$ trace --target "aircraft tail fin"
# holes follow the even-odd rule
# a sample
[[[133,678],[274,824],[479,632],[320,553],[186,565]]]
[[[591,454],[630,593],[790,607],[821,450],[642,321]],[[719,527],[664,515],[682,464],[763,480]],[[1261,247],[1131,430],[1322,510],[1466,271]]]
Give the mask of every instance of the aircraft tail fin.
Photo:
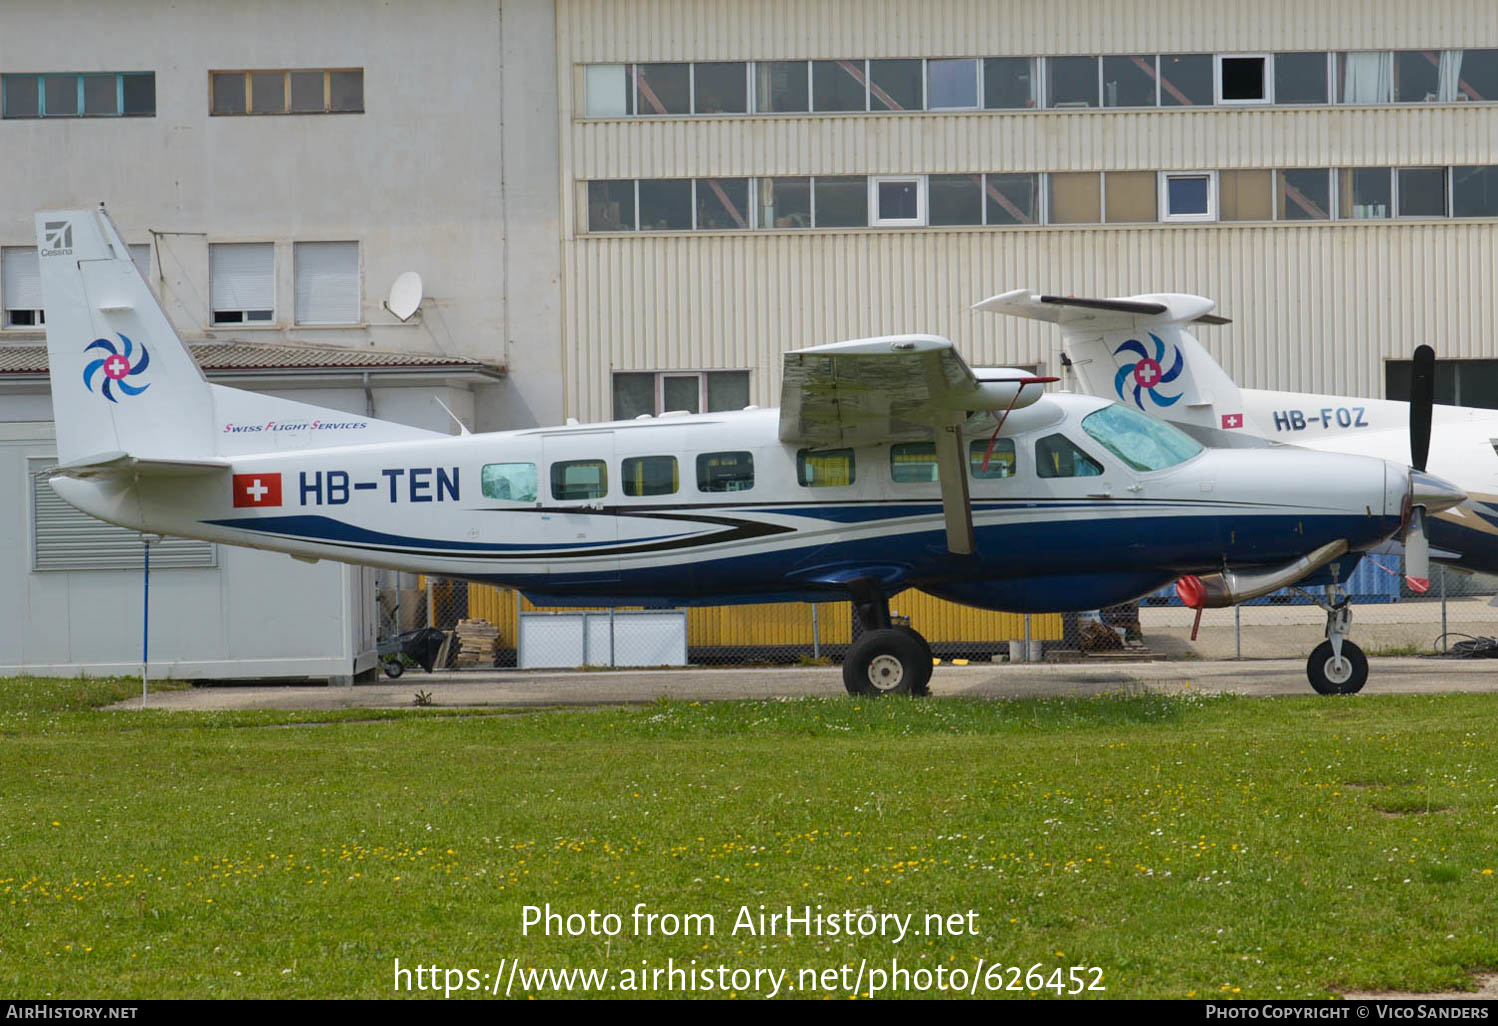
[[[1228,320],[1212,313],[1216,303],[1204,297],[1181,294],[1153,294],[1107,299],[1049,296],[1020,289],[983,300],[973,309],[1047,321],[1061,328],[1064,352],[1081,388],[1091,394],[1116,400],[1172,422],[1214,445],[1262,444],[1260,438],[1236,431],[1246,425],[1239,387],[1186,327],[1192,323],[1225,324]]]
[[[121,235],[102,207],[91,210],[47,211],[35,215],[58,458],[64,466],[124,455],[158,461],[193,461],[271,448],[286,449],[433,437],[436,433],[209,383],[132,260]]]

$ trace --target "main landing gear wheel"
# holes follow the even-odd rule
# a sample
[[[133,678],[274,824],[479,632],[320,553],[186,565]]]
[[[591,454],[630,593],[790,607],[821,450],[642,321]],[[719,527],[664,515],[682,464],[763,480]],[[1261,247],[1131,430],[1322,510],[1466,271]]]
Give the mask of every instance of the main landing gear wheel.
[[[891,628],[903,632],[914,639],[921,647],[925,655],[924,670],[919,676],[917,685],[912,689],[911,694],[916,697],[926,697],[930,695],[929,683],[935,664],[934,654],[927,640],[912,628],[905,625],[898,625]]]
[[[867,631],[851,647],[844,659],[842,669],[845,687],[850,695],[873,697],[891,694],[902,694],[916,696],[925,695],[933,666],[929,648],[921,637],[912,630],[899,628],[885,628]]]
[[[1312,687],[1320,694],[1354,694],[1361,690],[1367,679],[1369,670],[1367,658],[1357,645],[1344,639],[1341,645],[1341,660],[1336,659],[1331,641],[1324,641],[1313,650],[1307,662],[1307,673]]]

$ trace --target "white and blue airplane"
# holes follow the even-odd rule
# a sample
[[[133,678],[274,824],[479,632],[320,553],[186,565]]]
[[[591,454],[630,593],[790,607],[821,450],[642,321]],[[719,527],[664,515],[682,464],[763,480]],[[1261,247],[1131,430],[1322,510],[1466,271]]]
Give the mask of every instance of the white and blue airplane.
[[[1233,447],[1287,444],[1311,449],[1401,459],[1410,452],[1412,464],[1456,484],[1469,498],[1425,520],[1416,508],[1412,544],[1406,547],[1406,576],[1412,591],[1425,593],[1430,585],[1428,565],[1431,559],[1458,570],[1498,574],[1498,410],[1433,405],[1433,351],[1423,346],[1416,350],[1412,371],[1412,402],[1240,388],[1191,332],[1190,324],[1223,324],[1211,299],[1185,294],[1154,294],[1105,299],[1058,299],[1018,289],[981,301],[974,309],[1052,322],[1061,330],[1063,359],[1083,392],[1117,401],[1172,423],[1210,447]]]
[[[1018,612],[1088,609],[1128,600],[1182,577],[1216,602],[1241,601],[1291,583],[1334,580],[1340,566],[1399,532],[1412,500],[1439,509],[1464,497],[1437,478],[1384,459],[1319,452],[1209,450],[1172,426],[1109,399],[1043,392],[1044,381],[1019,371],[971,369],[945,339],[919,334],[857,340],[786,353],[781,408],[450,436],[207,383],[102,208],[40,213],[36,218],[59,462],[51,484],[66,501],[99,518],[136,530],[511,586],[540,604],[713,604],[851,598],[864,630],[843,662],[843,679],[850,694],[927,693],[931,650],[917,632],[890,623],[889,598],[910,587],[972,606]],[[1307,672],[1319,692],[1356,692],[1366,679],[1367,662],[1341,629],[1330,627]]]

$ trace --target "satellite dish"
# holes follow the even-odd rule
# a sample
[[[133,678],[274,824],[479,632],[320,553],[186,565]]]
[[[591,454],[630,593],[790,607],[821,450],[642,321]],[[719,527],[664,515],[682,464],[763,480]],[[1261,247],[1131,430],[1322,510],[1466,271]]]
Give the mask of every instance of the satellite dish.
[[[407,321],[419,310],[423,297],[423,284],[420,275],[413,271],[407,271],[397,277],[391,288],[387,299],[384,304],[386,309],[403,322]]]

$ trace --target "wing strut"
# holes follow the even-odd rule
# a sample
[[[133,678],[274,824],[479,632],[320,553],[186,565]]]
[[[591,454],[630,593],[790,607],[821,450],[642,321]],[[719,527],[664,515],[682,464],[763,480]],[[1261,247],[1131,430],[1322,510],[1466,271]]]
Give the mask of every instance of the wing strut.
[[[940,484],[949,552],[960,555],[972,554],[975,550],[974,532],[970,505],[967,468],[964,464],[963,439],[960,424],[940,428],[935,434]]]

